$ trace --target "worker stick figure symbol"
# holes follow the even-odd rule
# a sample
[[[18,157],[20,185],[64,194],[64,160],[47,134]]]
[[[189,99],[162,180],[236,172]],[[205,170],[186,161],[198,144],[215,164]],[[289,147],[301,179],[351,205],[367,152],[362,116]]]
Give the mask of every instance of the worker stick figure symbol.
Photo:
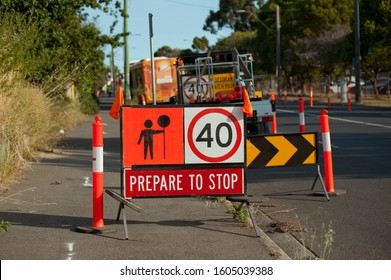
[[[165,129],[170,123],[170,119],[167,115],[163,115],[158,118],[158,122],[159,126],[163,128],[163,130],[157,130],[151,129],[153,125],[153,122],[149,119],[144,122],[144,127],[147,129],[142,130],[139,137],[137,144],[140,144],[143,139],[144,141],[144,161],[147,157],[149,151],[150,157],[150,159],[153,160],[153,135],[163,133],[164,153],[164,159],[165,157]]]
[[[163,128],[163,135],[164,155],[164,159],[166,158],[165,147],[165,128],[169,126],[170,122],[170,120],[169,116],[165,115],[161,115],[158,119],[158,122],[159,126]]]
[[[153,158],[153,136],[154,134],[163,133],[163,130],[154,130],[150,128],[153,126],[153,122],[149,119],[144,122],[145,129],[141,131],[137,144],[140,144],[143,139],[144,141],[144,161],[147,157],[148,151],[149,151],[151,161]]]

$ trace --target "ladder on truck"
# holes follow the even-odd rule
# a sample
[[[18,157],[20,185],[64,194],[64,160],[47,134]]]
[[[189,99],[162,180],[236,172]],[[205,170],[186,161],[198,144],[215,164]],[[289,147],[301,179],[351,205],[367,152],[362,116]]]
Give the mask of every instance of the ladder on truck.
[[[255,97],[254,79],[253,72],[253,63],[252,56],[250,53],[244,54],[240,54],[236,48],[232,48],[231,51],[233,55],[234,63],[237,65],[235,74],[236,78],[236,83],[239,85],[245,86],[248,92],[250,97]]]
[[[197,103],[201,103],[201,100],[209,98],[214,97],[214,69],[212,57],[208,56],[207,57],[203,57],[195,59],[196,72],[197,80],[198,94],[196,98],[197,99]],[[205,75],[209,78],[207,79],[203,79],[204,74]]]

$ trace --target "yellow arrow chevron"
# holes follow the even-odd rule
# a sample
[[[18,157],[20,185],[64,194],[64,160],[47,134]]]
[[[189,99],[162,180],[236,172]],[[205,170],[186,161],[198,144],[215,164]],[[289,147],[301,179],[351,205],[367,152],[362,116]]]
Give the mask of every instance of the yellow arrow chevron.
[[[246,166],[249,166],[253,161],[261,152],[258,148],[251,143],[247,138],[246,140],[247,149],[246,156],[247,154],[247,159]]]
[[[285,165],[288,160],[296,153],[297,149],[294,145],[293,145],[283,136],[273,136],[264,138],[267,140],[279,150],[279,151],[269,162],[266,166],[281,166]]]
[[[315,148],[316,146],[316,139],[315,134],[303,134],[302,136]],[[316,163],[316,154],[315,149],[302,164],[312,164]]]

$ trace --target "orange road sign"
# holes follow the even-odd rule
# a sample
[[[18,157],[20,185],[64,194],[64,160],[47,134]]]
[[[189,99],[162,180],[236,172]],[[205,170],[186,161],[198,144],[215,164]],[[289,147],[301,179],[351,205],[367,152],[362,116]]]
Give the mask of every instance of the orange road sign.
[[[183,131],[183,108],[179,108],[167,107],[163,108],[147,107],[122,107],[122,133],[123,167],[130,167],[134,165],[157,165],[180,164],[184,164]]]

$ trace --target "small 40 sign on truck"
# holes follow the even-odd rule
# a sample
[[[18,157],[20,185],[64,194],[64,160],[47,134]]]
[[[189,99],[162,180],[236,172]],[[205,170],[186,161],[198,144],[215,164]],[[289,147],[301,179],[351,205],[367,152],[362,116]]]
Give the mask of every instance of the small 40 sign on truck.
[[[209,195],[239,195],[245,193],[245,164],[244,117],[242,106],[233,106],[205,107],[168,107],[160,108],[144,106],[122,108],[122,125],[123,177],[124,194],[125,198],[139,197]]]

